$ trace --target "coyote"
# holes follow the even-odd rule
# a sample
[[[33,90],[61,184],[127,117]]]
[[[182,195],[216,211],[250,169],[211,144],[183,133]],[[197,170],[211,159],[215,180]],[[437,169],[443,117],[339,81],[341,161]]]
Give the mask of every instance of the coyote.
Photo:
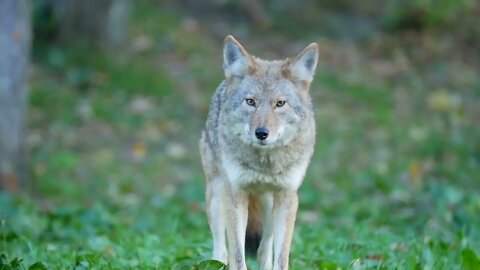
[[[315,124],[309,90],[315,71],[318,59],[318,46],[315,42],[309,45],[294,57],[281,60],[269,61],[258,58],[248,53],[236,39],[229,35],[224,40],[223,56],[225,79],[218,87],[212,98],[207,121],[200,140],[200,149],[203,167],[206,178],[206,202],[208,219],[213,239],[213,259],[228,264],[230,270],[246,270],[245,255],[245,245],[254,240],[260,269],[288,269],[290,248],[298,204],[297,190],[301,184],[314,149],[315,139]]]

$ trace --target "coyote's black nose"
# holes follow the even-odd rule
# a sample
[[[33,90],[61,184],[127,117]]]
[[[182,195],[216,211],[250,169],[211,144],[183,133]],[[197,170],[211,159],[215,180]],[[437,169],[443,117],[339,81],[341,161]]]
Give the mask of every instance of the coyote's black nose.
[[[255,135],[257,139],[261,140],[265,140],[268,136],[269,132],[267,128],[257,128],[255,131]]]

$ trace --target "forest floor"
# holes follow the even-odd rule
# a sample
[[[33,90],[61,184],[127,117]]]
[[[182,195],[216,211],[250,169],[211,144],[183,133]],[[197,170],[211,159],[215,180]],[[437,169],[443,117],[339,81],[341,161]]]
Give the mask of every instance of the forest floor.
[[[210,96],[222,79],[222,41],[229,28],[250,52],[261,57],[272,58],[292,55],[313,40],[320,44],[320,62],[311,92],[316,112],[317,134],[316,150],[300,193],[300,205],[291,255],[290,269],[480,269],[480,72],[478,62],[470,57],[470,52],[446,37],[427,33],[396,35],[378,33],[363,41],[350,41],[314,33],[289,35],[277,32],[254,31],[240,23],[213,26],[211,22],[199,19],[185,10],[140,3],[135,7],[131,30],[133,41],[127,54],[109,54],[88,50],[79,46],[50,46],[37,51],[32,69],[27,141],[30,157],[32,185],[28,193],[16,195],[0,194],[0,269],[224,269],[221,265],[208,261],[211,251],[211,239],[204,210],[204,181],[197,144],[207,113]],[[257,269],[253,259],[249,259],[249,268]]]

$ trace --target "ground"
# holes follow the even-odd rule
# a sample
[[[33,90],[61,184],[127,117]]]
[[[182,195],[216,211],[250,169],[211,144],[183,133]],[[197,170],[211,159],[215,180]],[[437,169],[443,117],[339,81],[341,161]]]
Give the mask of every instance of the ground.
[[[32,184],[28,192],[16,195],[0,194],[0,269],[223,269],[221,265],[209,261],[211,241],[204,208],[204,184],[197,144],[208,109],[209,98],[222,79],[221,51],[223,36],[233,33],[251,53],[267,58],[291,56],[313,40],[320,44],[320,62],[311,94],[314,99],[318,135],[315,154],[300,192],[300,205],[291,255],[290,269],[480,269],[480,168],[480,83],[478,62],[467,45],[460,45],[446,34],[410,32],[399,34],[379,33],[352,41],[315,32],[288,34],[279,31],[251,30],[240,23],[214,27],[212,20],[203,20],[185,9],[143,1],[135,7],[130,31],[133,38],[129,51],[121,54],[93,52],[78,45],[38,48],[32,68],[27,143],[30,150]],[[254,260],[249,259],[249,267],[256,270]]]

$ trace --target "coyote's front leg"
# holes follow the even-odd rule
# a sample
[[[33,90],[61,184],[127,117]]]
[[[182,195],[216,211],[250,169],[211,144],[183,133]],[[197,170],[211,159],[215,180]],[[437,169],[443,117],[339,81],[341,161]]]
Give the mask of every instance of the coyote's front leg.
[[[228,268],[231,270],[246,270],[245,253],[245,236],[248,218],[248,195],[245,191],[239,190],[232,190],[230,189],[227,194],[226,198],[227,207],[227,222],[228,256]]]
[[[257,256],[260,270],[272,270],[273,246],[273,217],[272,213],[273,207],[273,196],[271,192],[261,195],[262,215],[262,236],[261,240],[260,245],[257,252]]]
[[[207,190],[206,194],[207,200],[207,211],[208,219],[213,239],[213,251],[212,258],[226,264],[227,262],[227,249],[225,236],[226,234],[226,225],[227,215],[225,207],[224,180],[217,176],[212,176],[207,183]]]
[[[296,191],[279,191],[274,194],[273,216],[274,230],[274,270],[287,270],[288,268],[290,248],[298,204],[298,197]]]

